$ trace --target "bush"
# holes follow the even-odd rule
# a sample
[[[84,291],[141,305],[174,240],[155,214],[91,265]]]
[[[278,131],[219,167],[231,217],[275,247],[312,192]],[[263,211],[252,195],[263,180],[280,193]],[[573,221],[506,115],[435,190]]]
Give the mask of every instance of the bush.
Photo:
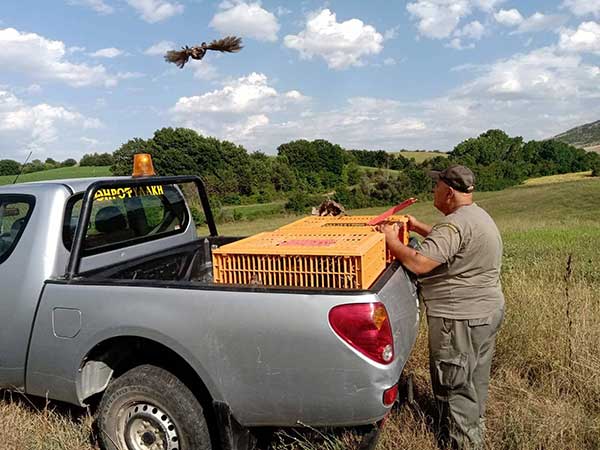
[[[76,160],[72,158],[68,158],[61,163],[61,167],[71,167],[76,165],[77,163],[77,161]]]
[[[285,206],[286,210],[295,212],[300,213],[310,213],[312,207],[317,207],[323,201],[323,197],[319,195],[312,195],[304,192],[298,191],[294,191],[290,196]]]
[[[195,206],[190,206],[190,209],[191,215],[196,225],[197,226],[204,225],[206,222],[206,218],[203,211],[197,207]]]
[[[594,177],[599,177],[600,175],[600,157],[598,158],[596,158],[595,161],[593,161],[591,166],[592,172],[591,176],[592,175]]]
[[[109,166],[113,164],[114,160],[113,156],[109,153],[101,153],[103,154],[96,153],[91,154],[85,154],[80,161],[80,166]]]
[[[45,170],[45,168],[44,163],[43,163],[38,159],[34,159],[34,160],[28,163],[23,166],[23,172],[26,173],[30,173],[37,172]]]
[[[0,160],[0,176],[11,175],[16,175],[20,173],[21,165],[17,161],[5,159],[6,160]]]

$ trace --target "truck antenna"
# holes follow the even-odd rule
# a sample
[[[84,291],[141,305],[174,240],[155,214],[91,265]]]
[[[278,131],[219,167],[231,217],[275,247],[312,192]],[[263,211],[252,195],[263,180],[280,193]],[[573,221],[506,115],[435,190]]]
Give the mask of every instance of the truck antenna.
[[[30,152],[23,164],[21,165],[21,169],[20,171],[16,176],[12,184],[16,184],[17,181],[19,177],[23,172],[24,168],[32,154],[32,151],[30,151]]]

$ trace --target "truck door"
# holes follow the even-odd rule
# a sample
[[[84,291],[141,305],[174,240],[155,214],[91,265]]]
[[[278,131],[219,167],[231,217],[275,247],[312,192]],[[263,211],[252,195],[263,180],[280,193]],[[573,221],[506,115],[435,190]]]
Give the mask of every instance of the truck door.
[[[26,317],[22,315],[22,308],[28,306],[22,303],[22,294],[28,290],[23,285],[27,279],[24,273],[27,269],[26,259],[31,256],[25,247],[28,247],[26,233],[35,204],[35,197],[30,195],[10,194],[0,194],[0,317],[3,323],[0,327],[0,387],[20,387],[23,382],[23,370],[29,336],[34,309],[37,302],[37,296],[33,299]],[[38,293],[41,285],[37,287]]]

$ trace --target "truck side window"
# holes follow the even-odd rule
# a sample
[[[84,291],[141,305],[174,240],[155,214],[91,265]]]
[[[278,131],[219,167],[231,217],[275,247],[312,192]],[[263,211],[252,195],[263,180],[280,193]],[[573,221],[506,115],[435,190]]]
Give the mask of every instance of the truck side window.
[[[16,247],[24,231],[32,212],[35,201],[34,197],[26,195],[0,195],[0,264],[6,261]]]
[[[91,216],[84,243],[84,256],[95,254],[183,232],[189,223],[189,218],[183,197],[178,188],[169,185],[140,188],[125,188],[103,189],[96,194],[93,204]],[[65,246],[70,250],[82,207],[83,195],[79,194],[70,199],[67,205],[63,228],[63,238]]]

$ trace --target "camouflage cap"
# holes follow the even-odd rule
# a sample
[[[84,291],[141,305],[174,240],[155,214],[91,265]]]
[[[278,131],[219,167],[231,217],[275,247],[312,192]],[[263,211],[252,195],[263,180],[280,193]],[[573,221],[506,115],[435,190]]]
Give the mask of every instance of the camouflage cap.
[[[430,171],[429,174],[435,181],[440,180],[442,181],[454,189],[464,193],[470,193],[474,191],[475,185],[475,177],[472,171],[467,167],[460,165],[453,165],[442,171]]]

